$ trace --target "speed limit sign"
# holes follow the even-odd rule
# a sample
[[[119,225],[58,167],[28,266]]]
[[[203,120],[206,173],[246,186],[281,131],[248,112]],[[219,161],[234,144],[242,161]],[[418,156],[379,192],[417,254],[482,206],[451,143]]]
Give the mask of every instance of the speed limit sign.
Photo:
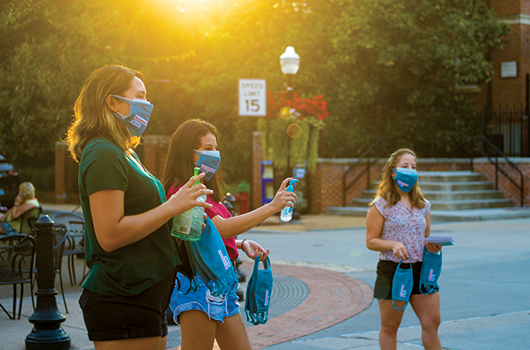
[[[265,79],[239,79],[239,116],[267,116],[266,101],[266,83]]]

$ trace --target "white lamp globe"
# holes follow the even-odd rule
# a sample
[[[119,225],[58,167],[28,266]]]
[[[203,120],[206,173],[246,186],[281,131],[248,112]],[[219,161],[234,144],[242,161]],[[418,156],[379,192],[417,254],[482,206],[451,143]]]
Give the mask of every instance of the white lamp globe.
[[[296,74],[299,68],[300,57],[295,51],[294,47],[288,46],[285,51],[280,57],[281,69],[284,74]]]

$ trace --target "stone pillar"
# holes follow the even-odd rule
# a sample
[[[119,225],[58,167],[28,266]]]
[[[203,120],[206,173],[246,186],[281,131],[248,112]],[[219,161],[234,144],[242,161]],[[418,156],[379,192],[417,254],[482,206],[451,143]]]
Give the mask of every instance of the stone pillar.
[[[252,208],[260,208],[262,200],[261,195],[261,161],[264,161],[263,155],[262,132],[253,132],[253,148],[252,152],[253,156],[252,161],[252,194],[251,192],[252,200]]]
[[[64,142],[56,142],[55,147],[55,203],[65,203],[66,199],[66,161],[67,151],[66,146]]]

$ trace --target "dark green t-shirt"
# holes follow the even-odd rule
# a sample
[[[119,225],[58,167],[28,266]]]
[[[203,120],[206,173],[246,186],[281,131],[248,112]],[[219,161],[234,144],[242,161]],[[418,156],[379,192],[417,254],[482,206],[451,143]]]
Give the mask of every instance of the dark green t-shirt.
[[[96,239],[88,197],[99,190],[110,189],[124,191],[124,216],[134,215],[143,213],[160,205],[166,200],[162,184],[142,166],[135,154],[129,156],[114,144],[104,139],[93,139],[85,147],[82,154],[79,171],[79,191],[86,225],[85,236],[85,251],[90,273],[83,285],[86,289],[102,295],[136,295],[158,283],[171,274],[176,266],[181,264],[175,239],[171,236],[169,222],[163,225],[151,234],[139,241],[111,252],[105,252]]]

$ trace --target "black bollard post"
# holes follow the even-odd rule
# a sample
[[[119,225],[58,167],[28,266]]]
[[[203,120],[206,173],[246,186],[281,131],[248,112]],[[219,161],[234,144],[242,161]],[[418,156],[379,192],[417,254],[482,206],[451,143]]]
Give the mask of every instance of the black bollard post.
[[[29,318],[29,322],[34,324],[33,330],[26,338],[26,350],[41,349],[57,349],[59,350],[71,348],[71,341],[69,336],[59,325],[67,319],[58,311],[56,300],[54,261],[54,241],[53,222],[48,215],[41,215],[36,223],[36,251],[37,283],[38,289],[36,293],[37,299],[37,307],[33,315]]]

